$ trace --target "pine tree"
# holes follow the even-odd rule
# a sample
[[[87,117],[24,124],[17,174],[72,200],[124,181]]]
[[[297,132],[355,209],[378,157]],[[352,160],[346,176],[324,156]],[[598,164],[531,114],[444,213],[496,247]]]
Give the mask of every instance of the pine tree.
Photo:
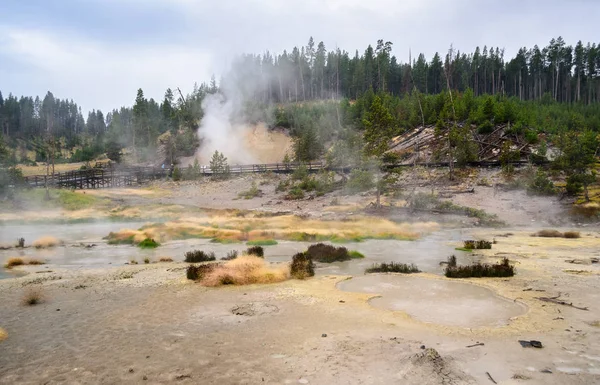
[[[365,150],[366,155],[381,156],[388,148],[388,143],[394,133],[394,119],[391,113],[384,105],[379,95],[375,95],[372,103],[362,122],[365,129],[364,138],[366,143]]]

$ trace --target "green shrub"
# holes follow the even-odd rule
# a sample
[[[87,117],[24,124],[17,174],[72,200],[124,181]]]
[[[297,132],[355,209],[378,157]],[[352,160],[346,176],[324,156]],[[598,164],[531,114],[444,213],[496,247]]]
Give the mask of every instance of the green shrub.
[[[293,278],[299,279],[303,279],[314,276],[314,264],[311,258],[305,253],[298,253],[293,256],[292,261],[290,268],[290,273]]]
[[[261,246],[254,246],[247,249],[246,254],[249,255],[258,256],[256,257],[264,258],[264,248]]]
[[[417,266],[413,264],[408,264],[391,262],[389,263],[385,263],[375,264],[371,267],[365,270],[365,273],[405,273],[403,274],[419,273],[420,271]]]
[[[482,240],[474,241],[476,240],[468,240],[464,241],[464,249],[472,250],[475,249],[491,249],[492,247],[492,243],[488,241]]]
[[[207,262],[216,260],[215,253],[213,252],[207,253],[203,251],[199,250],[193,250],[195,251],[190,251],[185,253],[185,257],[184,261],[190,263]]]
[[[179,167],[175,167],[172,174],[173,181],[180,181],[182,178],[182,173]]]
[[[489,134],[493,132],[494,130],[494,125],[488,120],[486,121],[478,127],[478,133],[481,134]]]
[[[304,198],[304,193],[302,189],[297,186],[292,188],[284,198],[287,200],[299,200]]]
[[[532,195],[553,195],[557,192],[553,182],[549,179],[547,174],[541,170],[538,170],[534,178],[528,183],[527,188],[527,192]]]
[[[287,181],[280,181],[276,188],[275,192],[282,192],[286,191],[290,184],[289,181],[285,180]]]
[[[249,246],[270,246],[277,245],[278,243],[276,240],[272,239],[263,239],[265,240],[260,240],[248,241],[247,244]]]
[[[304,179],[307,178],[309,174],[306,165],[299,165],[294,171],[291,176],[292,181],[299,181]]]
[[[473,278],[490,277],[509,277],[514,276],[515,272],[514,266],[511,266],[507,258],[503,258],[503,260],[497,264],[486,264],[476,263],[471,265],[461,266],[448,264],[445,270],[445,276],[449,278],[468,278],[475,277]]]
[[[262,194],[261,190],[257,188],[256,182],[253,181],[250,189],[246,191],[240,192],[238,195],[239,198],[250,199],[260,196]]]
[[[147,238],[138,244],[138,247],[145,249],[147,249],[156,248],[160,246],[160,243],[157,242],[153,239]]]
[[[355,169],[351,171],[346,187],[347,190],[352,193],[357,193],[367,191],[375,187],[373,172],[369,172],[371,171]]]
[[[362,259],[366,257],[361,253],[355,250],[351,250],[353,251],[349,251],[349,255],[351,259]]]

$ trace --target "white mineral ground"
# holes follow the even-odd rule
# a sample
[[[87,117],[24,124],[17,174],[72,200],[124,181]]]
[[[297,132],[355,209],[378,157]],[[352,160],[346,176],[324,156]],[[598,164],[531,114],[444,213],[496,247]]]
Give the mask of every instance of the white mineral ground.
[[[13,269],[28,274],[0,280],[0,327],[7,333],[0,343],[0,384],[55,384],[62,383],[107,384],[125,383],[242,384],[491,384],[490,376],[499,384],[600,384],[600,265],[588,262],[599,254],[600,240],[597,227],[579,228],[565,220],[564,207],[551,198],[530,198],[521,193],[497,191],[492,201],[493,188],[477,187],[475,194],[457,194],[452,201],[493,212],[512,225],[499,229],[472,228],[473,220],[450,218],[447,228],[430,236],[442,250],[453,250],[459,238],[496,239],[493,248],[460,258],[493,262],[507,256],[518,270],[513,278],[449,280],[440,275],[441,267],[428,262],[424,273],[409,276],[365,276],[341,265],[318,269],[316,277],[304,281],[292,280],[277,284],[207,288],[187,280],[181,255],[172,255],[176,262],[124,266],[130,246],[114,246],[123,251],[113,265],[86,263],[63,264],[48,251],[25,250],[48,259],[48,264]],[[99,190],[89,193],[120,200],[130,210],[149,204],[186,204],[198,207],[239,208],[297,212],[323,218],[343,215],[325,208],[332,196],[299,202],[282,202],[273,194],[275,182],[261,186],[266,195],[252,200],[232,200],[251,177],[216,183],[158,184],[151,189]],[[349,265],[385,260],[386,251],[400,261],[404,254],[411,255],[409,262],[420,262],[408,250],[419,241],[389,248],[370,246],[373,255]],[[532,237],[531,223],[582,232],[579,239],[556,239]],[[83,213],[0,212],[1,220],[40,217],[55,218],[100,215],[100,210]],[[37,306],[22,306],[23,295],[36,287],[45,299]],[[542,301],[537,297],[557,297],[564,301],[589,310]],[[107,228],[100,228],[96,234],[70,237],[87,242],[99,239]],[[344,204],[363,204],[372,197],[340,197]],[[540,340],[543,349],[521,347],[518,340]],[[268,254],[294,247],[279,244],[280,249],[266,249],[267,260],[280,260]],[[14,250],[0,252],[0,262],[15,254]],[[72,241],[58,250],[74,250]],[[109,247],[98,245],[101,255]],[[360,250],[360,243],[347,247]],[[580,265],[566,260],[582,260]],[[446,241],[444,234],[455,234]]]

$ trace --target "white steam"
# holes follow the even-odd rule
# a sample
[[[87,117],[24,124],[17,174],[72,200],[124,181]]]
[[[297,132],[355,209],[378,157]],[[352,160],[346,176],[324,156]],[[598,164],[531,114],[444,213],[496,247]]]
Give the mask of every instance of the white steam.
[[[198,131],[198,135],[201,141],[201,146],[196,154],[198,158],[204,162],[208,162],[215,151],[222,152],[228,159],[229,165],[238,164],[249,164],[257,162],[253,155],[249,152],[245,141],[246,135],[250,127],[244,124],[240,123],[240,103],[233,97],[229,97],[220,93],[206,95],[202,103],[202,108],[204,112],[204,116],[200,124]]]

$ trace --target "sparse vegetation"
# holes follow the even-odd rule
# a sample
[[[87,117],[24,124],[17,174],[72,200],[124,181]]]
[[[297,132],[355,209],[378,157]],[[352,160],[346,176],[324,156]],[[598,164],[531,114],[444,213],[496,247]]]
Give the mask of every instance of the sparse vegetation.
[[[345,247],[337,247],[321,243],[310,245],[305,254],[313,260],[319,262],[325,263],[329,263],[341,261],[346,261],[352,259],[351,255]]]
[[[366,257],[361,253],[355,250],[351,250],[353,251],[349,251],[349,255],[351,259],[362,259]]]
[[[291,189],[290,190],[287,195],[285,195],[284,199],[289,200],[299,200],[304,198],[304,191],[298,186],[296,186]]]
[[[45,263],[44,261],[36,259],[30,259],[25,262],[29,265],[44,265]]]
[[[60,242],[57,238],[50,236],[46,236],[40,238],[33,242],[32,246],[38,249],[50,248],[55,247],[61,244],[61,240]]]
[[[249,255],[255,256],[260,258],[264,258],[264,248],[261,246],[252,246],[246,250],[246,254]]]
[[[514,266],[510,265],[508,258],[503,258],[503,260],[496,264],[487,264],[475,263],[470,265],[460,266],[456,264],[456,258],[454,256],[448,259],[448,264],[444,272],[446,277],[451,278],[464,278],[501,277],[510,277],[514,276],[515,272]]]
[[[136,265],[138,264],[137,260],[133,259],[132,258],[129,262],[130,265]]]
[[[4,266],[5,268],[9,269],[16,266],[20,266],[25,264],[25,261],[21,258],[16,257],[12,257],[7,260]]]
[[[305,253],[298,253],[293,256],[291,265],[290,266],[290,273],[293,278],[299,279],[303,279],[314,276],[314,264],[311,258]]]
[[[35,305],[42,303],[44,299],[41,289],[37,288],[33,288],[27,290],[24,295],[22,301],[24,305],[32,306]]]
[[[286,265],[271,267],[261,258],[249,255],[239,257],[236,259],[217,265],[212,269],[204,274],[201,283],[206,286],[235,285],[264,284],[280,282],[289,278],[289,267]]]
[[[203,279],[205,275],[213,270],[217,265],[215,264],[205,264],[203,265],[189,265],[186,269],[186,273],[187,279],[196,281]]]
[[[372,171],[356,169],[351,171],[347,184],[345,188],[351,193],[357,193],[367,191],[375,187],[374,176]]]
[[[463,242],[464,244],[464,249],[468,250],[481,249],[491,249],[492,247],[492,242],[483,240],[467,240]]]
[[[233,250],[229,252],[228,252],[226,257],[221,258],[221,260],[226,261],[232,260],[237,258],[238,256],[238,252],[237,250]]]
[[[262,195],[262,191],[257,187],[256,182],[253,181],[250,189],[246,191],[240,192],[238,195],[239,198],[247,199],[251,199]]]
[[[161,257],[160,259],[159,257],[159,262],[166,263],[174,262],[173,261],[173,259],[169,257]]]
[[[185,253],[185,257],[184,261],[190,263],[208,262],[217,260],[216,259],[215,254],[214,252],[207,253],[201,250],[194,250]]]
[[[247,242],[247,245],[250,246],[270,246],[277,245],[278,243],[276,240],[272,239],[258,239],[260,240],[255,240]]]
[[[536,233],[535,233],[531,235],[535,237],[556,238],[561,238],[576,239],[581,237],[580,233],[575,231],[568,231],[564,233],[561,233],[560,231],[552,229],[543,229],[545,230],[541,230]]]
[[[406,274],[417,273],[421,272],[415,264],[407,264],[401,263],[391,262],[389,263],[383,263],[375,264],[371,267],[365,270],[365,273],[401,273]]]
[[[19,238],[17,241],[17,246],[15,247],[20,248],[24,248],[25,246],[25,239],[23,238]]]
[[[138,248],[139,247],[143,249],[151,249],[156,248],[160,246],[160,243],[156,242],[155,240],[150,238],[147,238],[138,244]]]
[[[148,258],[144,258],[144,262],[145,264],[149,264],[150,263],[150,259]]]
[[[549,179],[547,174],[543,170],[538,170],[535,176],[527,185],[527,192],[532,195],[553,195],[557,192],[553,182]]]

